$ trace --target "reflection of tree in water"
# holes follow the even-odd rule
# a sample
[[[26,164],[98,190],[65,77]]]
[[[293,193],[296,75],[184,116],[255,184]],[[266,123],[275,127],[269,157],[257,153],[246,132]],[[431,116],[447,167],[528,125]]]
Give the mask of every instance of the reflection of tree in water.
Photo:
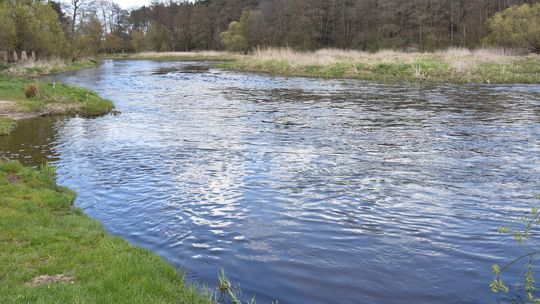
[[[56,123],[60,119],[50,117],[48,118],[35,118],[18,121],[17,126],[13,132],[8,136],[4,136],[0,137],[0,158],[6,158],[12,160],[18,160],[27,165],[37,166],[45,162],[55,161],[59,159],[58,153],[54,150],[54,146],[57,140],[58,135]]]

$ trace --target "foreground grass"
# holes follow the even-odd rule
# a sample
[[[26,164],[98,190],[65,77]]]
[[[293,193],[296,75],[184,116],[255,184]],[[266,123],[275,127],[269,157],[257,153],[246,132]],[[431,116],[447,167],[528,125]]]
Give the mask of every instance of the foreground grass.
[[[270,49],[257,49],[254,54],[233,62],[222,64],[224,68],[241,71],[265,72],[278,75],[291,76],[301,76],[331,78],[348,78],[381,81],[421,81],[467,83],[540,83],[540,56],[536,55],[521,56],[505,54],[502,50],[483,49],[479,50],[453,49],[432,53],[407,53],[392,51],[382,51],[375,53],[370,53],[355,51],[331,50],[322,50],[315,52],[299,52],[289,49]]]
[[[76,194],[68,189],[56,185],[54,170],[46,165],[40,170],[26,168],[16,162],[0,163],[0,298],[3,303],[211,303],[210,296],[201,293],[192,287],[185,285],[182,278],[173,267],[154,254],[132,246],[122,239],[108,235],[99,223],[87,217],[71,206]]]
[[[76,86],[39,80],[37,81],[0,74],[0,101],[11,102],[0,108],[0,116],[15,118],[20,114],[25,114],[30,116],[35,115],[70,114],[77,114],[88,117],[102,115],[113,111],[113,105],[111,101],[101,98],[93,91]],[[37,89],[37,95],[30,97],[26,97],[25,90],[30,86],[35,86]]]

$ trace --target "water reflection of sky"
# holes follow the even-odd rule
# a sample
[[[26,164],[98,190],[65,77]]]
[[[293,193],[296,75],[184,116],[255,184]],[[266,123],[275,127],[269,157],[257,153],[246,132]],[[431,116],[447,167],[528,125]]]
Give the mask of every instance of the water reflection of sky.
[[[122,114],[89,120],[78,118],[51,122],[50,126],[26,127],[27,137],[59,166],[60,181],[78,191],[77,205],[104,223],[106,228],[138,245],[151,249],[186,269],[192,280],[214,285],[221,265],[233,280],[239,282],[248,295],[255,292],[260,303],[275,299],[285,303],[404,303],[474,303],[492,298],[487,286],[491,278],[490,265],[517,252],[507,249],[506,241],[493,230],[501,222],[535,204],[531,194],[540,188],[540,112],[540,96],[536,86],[519,86],[375,84],[357,81],[287,78],[231,73],[197,68],[198,63],[165,63],[145,61],[114,61],[99,68],[62,76],[64,80],[88,86],[113,100]],[[7,140],[0,143],[16,154],[21,143]],[[35,131],[50,128],[51,136]]]

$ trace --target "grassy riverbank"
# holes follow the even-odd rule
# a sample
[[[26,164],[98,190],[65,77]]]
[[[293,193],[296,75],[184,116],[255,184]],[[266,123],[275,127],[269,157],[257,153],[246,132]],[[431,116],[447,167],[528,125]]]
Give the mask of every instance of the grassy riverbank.
[[[135,248],[122,239],[108,235],[99,223],[90,219],[71,206],[76,194],[69,189],[56,185],[54,169],[47,166],[37,170],[24,167],[16,162],[0,163],[0,298],[7,303],[211,303],[210,297],[191,287],[185,285],[181,277],[174,268],[157,256],[145,250]]]
[[[111,101],[101,98],[93,91],[76,86],[55,82],[51,82],[35,77],[46,75],[89,68],[97,66],[100,62],[90,59],[75,61],[56,59],[44,61],[26,61],[0,66],[0,136],[9,134],[15,125],[17,120],[36,116],[57,115],[81,115],[87,117],[99,116],[111,112],[114,107]]]
[[[393,81],[471,83],[540,83],[540,55],[513,55],[498,49],[486,49],[472,50],[456,48],[432,53],[409,53],[385,50],[374,53],[329,49],[325,49],[313,52],[301,52],[286,48],[266,48],[256,50],[251,54],[246,56],[225,52],[198,52],[184,53],[180,52],[156,53],[144,53],[116,56],[115,59],[142,59],[172,61],[226,61],[218,66],[226,69],[238,71],[268,73],[273,75],[314,77],[325,78],[345,78],[389,82]]]
[[[108,113],[113,110],[113,105],[111,101],[101,98],[95,92],[77,86],[39,80],[33,80],[5,75],[0,75],[0,115],[10,119],[16,119],[34,116],[66,114],[77,114],[88,117],[102,115]]]
[[[199,52],[145,52],[130,54],[102,55],[101,58],[108,59],[139,60],[171,61],[233,61],[238,60],[243,56],[241,55],[228,52],[212,51],[201,51]]]
[[[19,62],[12,64],[3,65],[0,70],[5,74],[16,76],[32,77],[72,71],[95,67],[101,63],[97,60],[93,59],[84,59],[73,61],[74,60],[58,59],[52,59],[48,60],[28,61]]]
[[[420,81],[466,83],[540,83],[540,55],[517,56],[505,54],[502,50],[483,49],[479,50],[454,49],[432,53],[407,53],[392,51],[381,51],[376,53],[336,50],[321,50],[314,52],[299,52],[289,49],[261,49],[255,51],[253,55],[228,63],[223,64],[224,68],[240,71],[264,72],[284,76],[299,76],[333,78],[347,78],[380,81]]]

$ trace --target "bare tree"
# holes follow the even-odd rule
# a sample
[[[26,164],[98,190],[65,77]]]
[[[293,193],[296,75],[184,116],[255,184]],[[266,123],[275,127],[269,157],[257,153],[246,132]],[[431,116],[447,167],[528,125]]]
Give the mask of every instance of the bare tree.
[[[93,7],[95,3],[95,0],[71,0],[70,4],[71,18],[71,28],[70,33],[72,40],[74,37],[76,28],[77,20],[84,11]]]

